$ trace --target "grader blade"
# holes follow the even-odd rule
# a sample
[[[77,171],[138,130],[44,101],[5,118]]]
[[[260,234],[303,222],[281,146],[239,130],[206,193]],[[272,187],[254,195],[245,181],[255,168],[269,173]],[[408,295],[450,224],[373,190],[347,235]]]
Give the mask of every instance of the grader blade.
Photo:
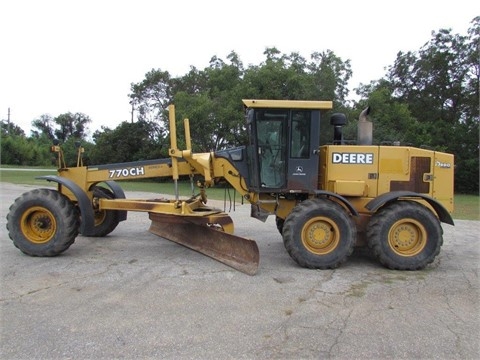
[[[150,213],[149,216],[152,221],[149,231],[154,234],[182,245],[208,256],[233,268],[249,275],[254,275],[257,271],[259,263],[259,252],[258,247],[255,241],[240,237],[234,235],[217,229],[217,225],[199,221],[198,217],[190,219],[184,216]],[[223,222],[230,222],[223,217]]]

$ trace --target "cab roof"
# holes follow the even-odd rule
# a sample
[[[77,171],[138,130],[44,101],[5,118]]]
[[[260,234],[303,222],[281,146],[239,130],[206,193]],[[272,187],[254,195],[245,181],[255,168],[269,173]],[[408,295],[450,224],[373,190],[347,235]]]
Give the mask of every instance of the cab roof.
[[[314,101],[292,100],[280,100],[250,99],[242,99],[242,101],[247,108],[281,108],[304,109],[312,109],[329,110],[333,108],[333,101]]]

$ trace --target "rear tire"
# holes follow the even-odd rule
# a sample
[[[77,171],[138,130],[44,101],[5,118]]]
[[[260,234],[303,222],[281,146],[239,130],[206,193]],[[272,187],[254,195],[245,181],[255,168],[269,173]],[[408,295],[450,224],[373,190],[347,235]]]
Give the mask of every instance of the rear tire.
[[[87,236],[92,237],[103,237],[109,234],[118,226],[119,222],[119,218],[118,211],[114,210],[102,210],[94,209],[94,223],[95,225],[93,231]],[[115,197],[114,193],[108,189],[98,186],[93,186],[93,198],[101,198],[114,199]]]
[[[283,234],[283,228],[285,221],[285,220],[277,216],[276,219],[276,225],[277,229],[282,236]]]
[[[15,200],[9,210],[7,217],[7,228],[10,238],[16,247],[26,254],[33,256],[48,257],[55,256],[65,251],[73,244],[78,233],[79,225],[79,220],[78,213],[73,203],[65,196],[57,191],[49,189],[36,189],[25,193]]]
[[[381,263],[388,268],[399,270],[417,270],[422,269],[434,260],[439,253],[443,242],[443,231],[437,217],[426,207],[416,202],[410,201],[397,201],[381,209],[371,217],[367,230],[368,246],[372,249],[374,254]]]
[[[286,219],[283,228],[283,238],[285,247],[290,256],[302,267],[318,269],[333,269],[345,262],[352,253],[356,240],[356,226],[351,217],[343,207],[332,201],[325,199],[310,199],[302,202],[295,207]]]

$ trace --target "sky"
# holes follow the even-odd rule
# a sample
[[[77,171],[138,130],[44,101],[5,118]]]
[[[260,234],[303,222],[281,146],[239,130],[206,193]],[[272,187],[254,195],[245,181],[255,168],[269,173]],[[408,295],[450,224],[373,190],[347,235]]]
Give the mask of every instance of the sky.
[[[451,28],[453,33],[466,35],[474,17],[480,15],[480,2],[472,0],[404,0],[400,1],[376,0],[338,0],[329,2],[317,0],[244,0],[236,2],[225,0],[133,0],[1,0],[0,8],[0,121],[9,119],[30,135],[31,122],[44,113],[54,117],[67,112],[81,112],[91,117],[90,134],[104,126],[113,129],[123,121],[131,121],[131,108],[128,97],[132,83],[140,83],[151,69],[167,70],[173,77],[186,75],[192,65],[201,70],[208,66],[213,55],[226,61],[228,53],[235,51],[245,66],[258,65],[265,59],[264,52],[267,47],[275,47],[285,55],[295,51],[308,60],[313,52],[332,51],[344,61],[350,60],[353,74],[349,84],[352,97],[354,87],[384,77],[387,67],[393,64],[399,51],[417,51],[430,40],[432,31]]]

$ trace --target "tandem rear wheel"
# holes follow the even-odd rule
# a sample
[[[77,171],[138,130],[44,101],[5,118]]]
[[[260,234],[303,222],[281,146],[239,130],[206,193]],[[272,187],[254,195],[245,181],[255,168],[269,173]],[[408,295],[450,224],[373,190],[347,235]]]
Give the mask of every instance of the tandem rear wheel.
[[[443,242],[443,232],[439,220],[429,209],[417,202],[404,200],[392,203],[385,206],[372,216],[367,229],[367,243],[379,261],[385,266],[391,269],[404,270],[419,270],[431,263],[439,253]]]

